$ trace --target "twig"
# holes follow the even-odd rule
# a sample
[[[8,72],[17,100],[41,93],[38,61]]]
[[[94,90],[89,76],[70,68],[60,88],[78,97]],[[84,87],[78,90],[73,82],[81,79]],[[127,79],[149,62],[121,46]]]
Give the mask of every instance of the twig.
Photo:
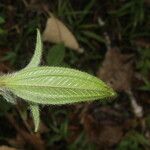
[[[131,90],[128,90],[127,93],[129,96],[131,101],[131,105],[133,109],[133,111],[136,117],[141,118],[143,117],[143,110],[142,106],[138,105],[138,104]]]

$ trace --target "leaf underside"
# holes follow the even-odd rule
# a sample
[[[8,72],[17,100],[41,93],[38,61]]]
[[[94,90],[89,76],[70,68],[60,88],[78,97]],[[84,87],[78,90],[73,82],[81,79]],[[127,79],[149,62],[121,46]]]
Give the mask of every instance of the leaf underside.
[[[30,62],[24,69],[25,69],[38,66],[40,64],[42,55],[42,42],[40,32],[37,28],[37,34],[36,45],[34,54]]]
[[[37,132],[39,127],[40,121],[40,113],[39,106],[38,105],[30,104],[30,109],[32,114],[35,127],[34,131]]]
[[[8,90],[4,89],[6,90],[1,90],[0,95],[2,95],[4,99],[8,102],[12,104],[17,104],[16,97],[12,94],[14,93],[12,93]]]
[[[7,88],[14,93],[19,97],[20,97],[31,102],[39,104],[64,104],[78,102],[107,98],[108,97],[114,96],[114,94],[113,90],[108,87],[105,83],[95,77],[92,76],[88,74],[77,70],[58,67],[37,67],[33,68],[30,68],[8,76],[7,78],[5,75],[5,83]]]
[[[81,102],[107,98],[116,96],[116,93],[103,82],[97,78],[88,74],[74,69],[70,69],[59,67],[37,67],[40,63],[42,55],[42,44],[40,32],[38,29],[37,31],[36,48],[33,56],[29,64],[25,68],[18,72],[11,74],[0,76],[0,87],[1,85],[0,93],[6,100],[12,103],[16,103],[15,99],[15,95],[27,101],[29,105],[33,118],[35,126],[35,131],[36,133],[39,127],[40,119],[39,104],[52,104],[54,105],[69,104],[77,102]]]
[[[29,68],[36,67],[40,64],[42,55],[42,47],[43,49],[42,44],[41,35],[39,30],[37,28],[37,32],[36,45],[34,54],[30,62],[24,69],[24,70]],[[38,104],[30,104],[29,102],[29,105],[32,115],[34,122],[35,127],[35,131],[36,133],[39,127],[40,119],[40,115],[39,108]]]

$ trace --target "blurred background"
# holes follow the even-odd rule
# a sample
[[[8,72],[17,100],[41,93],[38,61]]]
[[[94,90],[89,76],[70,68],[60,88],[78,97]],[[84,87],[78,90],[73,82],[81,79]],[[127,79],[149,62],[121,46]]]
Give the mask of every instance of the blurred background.
[[[25,150],[42,150],[46,149],[61,150],[150,150],[150,45],[149,41],[150,31],[150,0],[53,0],[0,0],[0,73],[6,73],[13,72],[21,69],[27,65],[34,52],[36,37],[36,29],[39,28],[41,32],[43,40],[44,52],[42,60],[42,65],[55,66],[60,66],[78,69],[89,73],[98,77],[114,88],[119,93],[116,99],[101,100],[91,103],[81,103],[72,105],[54,106],[41,106],[41,120],[40,129],[38,133],[33,132],[34,127],[31,114],[26,109],[22,103],[17,105],[12,105],[8,103],[0,96],[0,149],[5,150],[14,150],[18,149]]]

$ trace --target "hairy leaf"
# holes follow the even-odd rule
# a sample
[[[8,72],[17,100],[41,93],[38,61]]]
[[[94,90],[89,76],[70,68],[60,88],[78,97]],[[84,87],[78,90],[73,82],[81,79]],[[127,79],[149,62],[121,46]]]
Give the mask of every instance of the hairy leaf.
[[[33,131],[37,132],[39,127],[40,119],[40,117],[39,106],[35,104],[36,105],[32,104],[31,103],[30,108],[32,115],[35,127],[35,130]]]
[[[42,44],[40,31],[37,29],[37,33],[36,46],[34,54],[30,62],[24,69],[32,67],[35,67],[39,65],[41,61],[42,51]]]
[[[36,67],[40,64],[42,55],[42,43],[40,31],[37,29],[37,33],[36,46],[34,54],[30,62],[24,69],[35,67]],[[29,104],[30,109],[33,117],[35,127],[35,131],[36,133],[39,127],[40,119],[39,107],[38,104],[34,104],[33,106],[33,104]]]
[[[17,104],[16,99],[16,97],[8,90],[4,89],[0,89],[0,95],[2,95],[4,99],[8,102],[12,104]]]
[[[42,104],[52,104],[56,105],[87,101],[102,99],[115,96],[116,95],[114,91],[110,88],[103,82],[97,78],[92,76],[88,74],[77,70],[58,67],[36,67],[20,71],[16,73],[5,76],[2,76],[0,80],[5,88],[9,88],[8,89],[19,97],[23,98],[23,99],[33,103]]]
[[[35,133],[38,129],[40,120],[39,104],[52,104],[56,105],[73,103],[78,102],[88,101],[107,98],[109,97],[113,97],[117,94],[103,82],[97,78],[90,75],[86,73],[72,69],[63,68],[59,67],[37,67],[40,63],[41,58],[42,54],[42,45],[41,36],[39,30],[37,30],[37,35],[36,48],[33,56],[29,64],[25,68],[18,72],[6,75],[0,76],[0,94],[8,101],[12,103],[16,103],[15,95],[25,100],[29,103],[35,126]]]

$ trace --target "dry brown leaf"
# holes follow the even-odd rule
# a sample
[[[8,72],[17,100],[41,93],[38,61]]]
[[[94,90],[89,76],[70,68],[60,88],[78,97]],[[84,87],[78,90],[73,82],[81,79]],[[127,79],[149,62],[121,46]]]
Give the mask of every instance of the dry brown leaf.
[[[103,80],[111,85],[115,90],[120,91],[128,91],[131,87],[132,80],[133,74],[133,58],[132,60],[133,55],[121,54],[121,53],[117,48],[113,48],[108,50],[105,56],[105,58],[98,72],[98,76]]]
[[[93,105],[89,105],[88,108],[86,108],[85,112],[82,113],[81,123],[83,124],[85,131],[92,142],[96,143],[101,147],[103,147],[103,149],[107,149],[109,147],[113,146],[118,143],[121,139],[123,135],[123,130],[121,126],[120,126],[123,122],[123,116],[118,111],[108,107],[101,107]]]
[[[98,76],[103,80],[110,84],[112,87],[113,88],[118,91],[122,91],[126,92],[129,96],[131,101],[132,110],[135,116],[139,118],[141,118],[143,115],[143,107],[138,104],[136,99],[135,99],[134,95],[131,90],[132,88],[132,81],[134,76],[133,65],[133,58],[132,60],[133,55],[121,54],[121,52],[116,48],[111,48],[113,49],[109,49],[106,54],[102,66],[99,70],[98,72]]]
[[[69,29],[58,19],[53,16],[49,18],[48,18],[47,22],[46,27],[43,33],[43,40],[46,41],[54,43],[58,43],[63,42],[65,45],[66,46],[81,53],[82,51],[83,53],[83,49],[81,49],[76,39]]]
[[[18,149],[14,148],[6,146],[0,146],[0,150],[16,150]]]
[[[26,144],[24,139],[18,134],[17,133],[16,137],[14,137],[10,139],[11,138],[6,139],[6,140],[9,144],[10,145],[14,147],[16,147],[20,149],[24,149],[23,148],[25,145]]]

